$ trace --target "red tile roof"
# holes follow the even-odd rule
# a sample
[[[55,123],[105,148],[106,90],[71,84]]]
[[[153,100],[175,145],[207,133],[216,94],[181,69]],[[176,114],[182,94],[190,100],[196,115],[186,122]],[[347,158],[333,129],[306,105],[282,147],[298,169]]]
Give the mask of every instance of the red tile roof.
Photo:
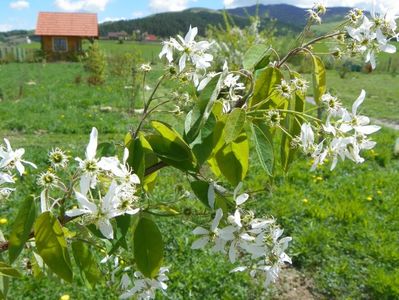
[[[71,36],[94,37],[98,37],[98,23],[96,14],[84,13],[70,13],[40,12],[38,16],[36,30],[35,34],[42,36]]]

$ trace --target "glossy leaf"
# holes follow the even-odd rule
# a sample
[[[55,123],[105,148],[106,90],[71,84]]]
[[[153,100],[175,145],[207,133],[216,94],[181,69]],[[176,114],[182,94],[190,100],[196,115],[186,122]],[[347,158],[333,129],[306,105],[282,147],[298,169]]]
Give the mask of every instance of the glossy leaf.
[[[254,92],[251,98],[250,102],[250,106],[253,106],[271,97],[274,87],[281,82],[283,76],[282,75],[280,70],[276,68],[272,67],[268,67],[255,71],[255,79]],[[267,105],[264,105],[259,108],[267,108]]]
[[[75,260],[77,265],[88,282],[93,288],[97,283],[101,281],[102,275],[96,262],[96,261],[92,255],[90,248],[82,241],[74,241],[72,244],[72,249]]]
[[[34,225],[35,239],[38,254],[43,258],[44,262],[48,265],[50,269],[60,277],[68,282],[72,282],[72,278],[73,276],[70,259],[67,247],[67,243],[64,236],[64,233],[60,224],[56,217],[49,212],[45,212],[38,217]]]
[[[244,125],[245,125],[246,115],[244,110],[240,108],[235,108],[228,116],[226,121],[225,130],[224,128],[225,132],[224,138],[227,145],[228,144],[235,140],[240,134]]]
[[[269,62],[270,52],[270,47],[267,46],[262,44],[258,44],[253,46],[245,53],[243,60],[243,65],[244,69],[249,70],[254,70],[267,66]]]
[[[199,166],[200,166],[208,159],[211,154],[213,150],[213,143],[214,135],[218,133],[215,132],[216,124],[216,119],[213,114],[211,114],[201,131],[196,140],[190,145],[194,154],[197,159]]]
[[[188,143],[192,143],[196,138],[200,132],[202,128],[208,119],[212,112],[213,107],[216,101],[222,87],[223,82],[222,77],[219,75],[213,78],[201,92],[199,96],[193,109],[187,114],[185,122],[184,138]]]
[[[171,165],[183,171],[195,171],[197,163],[195,157],[190,148],[184,141],[177,132],[172,129],[167,125],[161,122],[157,121],[153,121],[152,126],[158,131],[160,135],[154,135],[147,137],[148,141],[150,144],[155,154],[163,161],[169,165]]]
[[[218,167],[221,172],[232,185],[235,186],[244,179],[246,175],[248,170],[249,156],[249,146],[247,137],[245,131],[233,142],[226,145],[216,153],[215,157],[217,162]]]
[[[144,164],[146,169],[158,163],[159,161],[147,139],[141,134],[139,134],[139,138],[142,150],[143,150],[144,156]],[[147,175],[144,174],[144,179],[142,183],[142,187],[143,186],[145,191],[150,191],[154,188],[157,177],[159,172],[157,171]]]
[[[29,238],[31,233],[32,229],[36,216],[36,209],[34,199],[30,197],[26,197],[21,206],[19,210],[11,231],[9,239],[9,247],[8,251],[10,263],[14,262],[21,252],[25,244]]]
[[[254,124],[253,123],[251,127],[254,139],[255,147],[260,163],[260,164],[269,176],[273,176],[274,159],[274,155],[272,139],[271,135],[267,128],[261,128]]]
[[[312,77],[313,85],[313,90],[314,100],[319,106],[321,99],[322,95],[326,93],[327,89],[326,84],[326,73],[325,69],[324,64],[320,57],[312,55],[313,67]]]
[[[129,156],[127,162],[127,163],[133,170],[135,174],[137,174],[140,179],[142,183],[144,179],[146,165],[145,164],[145,153],[140,138],[136,138],[136,139],[130,141],[128,147],[129,152]]]
[[[161,233],[158,228],[156,224],[152,220],[145,216],[141,216],[136,227],[134,234],[134,255],[137,266],[141,273],[148,278],[152,278],[156,277],[159,271],[162,264],[164,255],[163,250],[164,247]]]
[[[18,278],[23,276],[17,270],[13,268],[9,265],[5,263],[0,261],[0,275],[8,277],[13,277]]]

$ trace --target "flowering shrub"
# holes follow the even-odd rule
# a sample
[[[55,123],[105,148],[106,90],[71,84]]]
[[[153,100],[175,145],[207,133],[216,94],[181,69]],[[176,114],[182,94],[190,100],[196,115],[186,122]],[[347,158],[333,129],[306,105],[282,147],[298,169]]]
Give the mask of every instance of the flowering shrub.
[[[207,208],[206,221],[193,229],[192,249],[209,249],[226,255],[231,264],[231,272],[248,272],[252,277],[263,281],[265,287],[276,280],[283,265],[292,261],[285,252],[292,237],[283,237],[283,231],[272,217],[259,215],[250,209],[251,202],[257,199],[249,193],[241,192],[250,167],[258,163],[263,169],[266,177],[273,177],[279,161],[283,171],[287,172],[298,150],[312,159],[312,171],[329,160],[333,170],[340,160],[348,159],[356,163],[363,163],[361,151],[372,149],[376,144],[368,137],[380,129],[357,111],[367,95],[363,89],[350,111],[343,107],[338,99],[327,92],[325,71],[321,59],[313,53],[310,46],[318,41],[345,36],[347,40],[340,51],[346,55],[365,55],[365,61],[376,67],[375,53],[381,51],[392,52],[396,49],[388,41],[398,36],[390,14],[373,12],[371,21],[357,9],[348,14],[345,30],[325,35],[306,42],[299,40],[300,44],[282,57],[270,46],[254,45],[245,53],[240,70],[231,70],[226,62],[219,72],[209,72],[215,57],[210,52],[214,44],[207,41],[197,41],[197,27],[190,28],[185,37],[179,36],[164,42],[160,55],[168,64],[163,75],[144,101],[144,106],[139,126],[127,134],[122,149],[122,159],[118,158],[118,151],[108,143],[98,144],[98,130],[92,129],[84,157],[72,160],[63,149],[55,148],[49,152],[49,168],[38,175],[37,184],[41,189],[40,195],[23,200],[9,236],[0,245],[1,252],[8,251],[9,263],[0,262],[0,276],[17,277],[22,275],[12,266],[21,253],[34,258],[35,264],[69,282],[76,276],[70,255],[74,256],[74,263],[87,284],[93,286],[103,279],[103,271],[112,270],[106,277],[110,285],[120,287],[121,298],[153,299],[158,291],[166,293],[169,267],[165,267],[162,234],[155,221],[158,216],[179,217],[180,213],[173,208],[149,201],[161,168],[172,168],[185,174],[193,194]],[[153,113],[173,100],[158,96],[160,87],[168,80],[186,84],[189,88],[182,99],[185,109],[182,134],[165,122],[153,120]],[[24,174],[25,166],[36,168],[34,164],[23,160],[24,149],[14,150],[6,138],[0,149],[0,195],[3,200],[11,197],[15,189],[15,176]],[[307,55],[313,64],[312,83],[314,100],[319,107],[324,107],[327,113],[325,118],[319,119],[306,109],[306,95],[310,84],[288,66],[289,59],[297,55]],[[314,22],[320,22],[326,8],[319,4],[309,11],[308,29]],[[100,262],[101,268],[93,255],[96,250],[106,256]],[[254,148],[259,162],[250,161],[250,149]],[[138,69],[145,74],[152,71],[150,65],[143,65]],[[143,75],[143,96],[148,89]],[[147,121],[151,126],[152,130],[142,130]]]

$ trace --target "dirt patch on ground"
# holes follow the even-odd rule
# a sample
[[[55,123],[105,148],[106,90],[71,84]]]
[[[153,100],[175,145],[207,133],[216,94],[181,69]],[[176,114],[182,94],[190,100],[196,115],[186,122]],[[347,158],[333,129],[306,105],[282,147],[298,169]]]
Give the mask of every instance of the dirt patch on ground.
[[[312,280],[299,271],[291,267],[287,267],[281,271],[279,280],[275,285],[276,290],[274,296],[273,294],[272,299],[277,300],[304,300],[321,299],[314,292],[314,284]]]
[[[385,119],[372,119],[372,123],[374,123],[378,125],[390,128],[395,130],[399,130],[399,122],[391,120]]]

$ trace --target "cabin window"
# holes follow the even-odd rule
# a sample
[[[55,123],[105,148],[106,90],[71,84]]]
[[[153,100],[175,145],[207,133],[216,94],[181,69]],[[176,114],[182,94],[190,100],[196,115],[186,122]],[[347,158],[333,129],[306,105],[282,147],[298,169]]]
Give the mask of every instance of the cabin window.
[[[53,38],[53,50],[56,52],[66,52],[68,51],[67,38],[60,38],[56,37],[58,38]]]

